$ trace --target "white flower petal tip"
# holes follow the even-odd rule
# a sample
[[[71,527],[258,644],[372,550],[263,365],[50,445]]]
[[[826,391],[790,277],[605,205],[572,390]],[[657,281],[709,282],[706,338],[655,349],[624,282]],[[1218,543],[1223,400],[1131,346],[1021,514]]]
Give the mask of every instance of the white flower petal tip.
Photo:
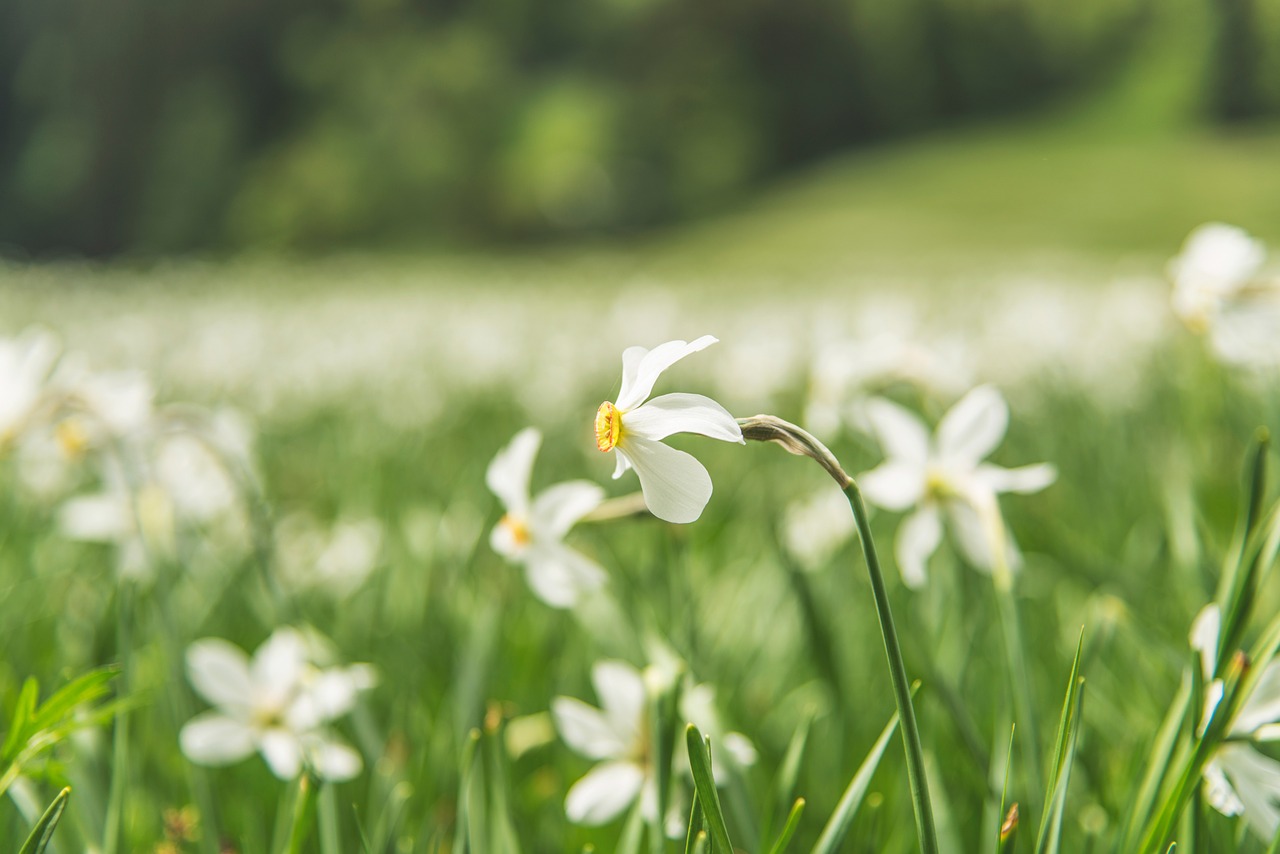
[[[710,335],[690,341],[670,341],[651,350],[634,346],[623,352],[623,376],[617,402],[603,402],[597,411],[594,426],[597,448],[602,452],[616,452],[617,460],[613,476],[617,480],[628,468],[636,468],[648,509],[658,518],[675,523],[689,523],[699,518],[713,491],[710,475],[694,457],[661,444],[662,440],[676,433],[694,433],[724,441],[746,444],[744,436],[734,417],[717,402],[702,395],[673,393],[648,400],[659,374],[677,361],[718,341]]]

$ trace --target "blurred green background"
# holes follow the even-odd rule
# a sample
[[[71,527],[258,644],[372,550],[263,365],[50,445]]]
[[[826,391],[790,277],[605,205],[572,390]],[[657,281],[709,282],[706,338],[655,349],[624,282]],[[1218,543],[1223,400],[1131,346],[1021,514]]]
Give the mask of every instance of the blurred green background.
[[[993,245],[1144,249],[1166,254],[1194,224],[1217,216],[1263,232],[1280,212],[1275,136],[1266,121],[1280,110],[1280,0],[1076,0],[799,0],[594,0],[278,0],[269,4],[239,0],[9,0],[0,9],[0,254],[14,258],[141,256],[258,250],[314,252],[348,248],[440,249],[624,236],[740,208],[763,188],[784,213],[754,229],[856,233],[870,240],[993,241]],[[795,219],[796,201],[817,220]]]

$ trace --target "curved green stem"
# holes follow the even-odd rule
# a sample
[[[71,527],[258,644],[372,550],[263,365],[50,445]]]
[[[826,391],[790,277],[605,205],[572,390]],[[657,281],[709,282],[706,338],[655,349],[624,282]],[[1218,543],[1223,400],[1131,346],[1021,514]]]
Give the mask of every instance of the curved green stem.
[[[864,502],[856,483],[849,479],[843,490],[854,514],[869,574],[888,661],[890,674],[899,715],[913,805],[921,851],[925,854],[936,854],[938,846],[930,796],[925,772],[923,751],[911,696],[911,688],[906,671],[883,576],[871,532]]]

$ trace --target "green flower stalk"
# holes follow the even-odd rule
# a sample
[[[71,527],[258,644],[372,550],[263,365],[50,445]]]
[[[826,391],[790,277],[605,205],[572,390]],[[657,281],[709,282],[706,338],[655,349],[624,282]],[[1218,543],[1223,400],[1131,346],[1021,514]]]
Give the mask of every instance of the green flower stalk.
[[[854,516],[870,578],[900,721],[920,848],[924,854],[935,854],[939,849],[924,764],[924,755],[911,696],[911,685],[908,678],[882,572],[870,528],[865,504],[857,484],[844,470],[830,450],[810,434],[795,425],[770,415],[758,415],[737,421],[745,440],[777,443],[791,453],[812,458],[835,480],[845,494]]]

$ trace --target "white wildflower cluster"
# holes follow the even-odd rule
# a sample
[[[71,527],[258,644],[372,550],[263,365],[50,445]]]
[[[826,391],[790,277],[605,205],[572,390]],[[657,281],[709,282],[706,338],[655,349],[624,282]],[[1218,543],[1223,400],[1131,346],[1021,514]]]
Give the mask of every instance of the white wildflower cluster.
[[[63,352],[53,334],[33,328],[14,338],[0,339],[0,461],[7,460],[20,487],[47,503],[56,503],[58,528],[69,539],[112,544],[116,549],[118,570],[124,577],[143,578],[153,574],[157,561],[175,559],[180,540],[187,531],[220,529],[229,543],[244,539],[240,481],[251,473],[251,434],[242,417],[229,410],[209,413],[190,407],[157,408],[153,386],[141,371],[94,371],[80,354]]]

